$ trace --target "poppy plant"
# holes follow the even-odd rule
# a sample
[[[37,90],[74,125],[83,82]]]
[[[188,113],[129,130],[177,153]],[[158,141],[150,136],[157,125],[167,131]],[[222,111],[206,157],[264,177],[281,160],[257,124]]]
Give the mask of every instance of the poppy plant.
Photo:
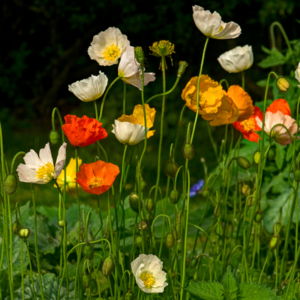
[[[95,162],[88,164],[83,164],[80,169],[80,171],[76,174],[77,178],[75,178],[76,182],[88,193],[92,194],[99,195],[105,192],[110,188],[114,181],[116,177],[120,172],[119,167],[116,165],[99,160]]]
[[[103,128],[101,123],[95,119],[84,116],[80,118],[74,115],[68,115],[64,117],[66,124],[63,125],[62,128],[69,141],[73,146],[78,147],[84,147],[92,144],[97,141],[107,137],[107,131]]]

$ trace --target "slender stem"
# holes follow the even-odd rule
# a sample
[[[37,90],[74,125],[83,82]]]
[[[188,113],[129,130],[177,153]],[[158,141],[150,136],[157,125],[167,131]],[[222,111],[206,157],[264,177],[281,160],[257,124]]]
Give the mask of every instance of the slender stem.
[[[186,105],[184,104],[182,109],[180,115],[178,123],[178,128],[175,142],[174,146],[173,155],[173,159],[175,159],[175,155],[177,147],[179,137],[180,133],[180,131],[182,124],[182,120],[184,111],[186,107]]]
[[[261,271],[258,283],[260,284],[263,273],[265,268],[268,261],[268,257],[269,257],[270,250],[269,250],[266,257],[263,267]]]
[[[11,287],[13,290],[13,265],[12,261],[13,257],[12,240],[12,224],[11,213],[10,202],[10,198],[11,197],[7,196],[7,207],[8,217],[8,221],[9,227],[8,225],[9,231],[9,245],[10,243],[9,259],[8,263],[10,264],[10,271],[11,283]],[[12,300],[14,299],[14,296],[12,294]]]
[[[121,173],[120,186],[120,195],[121,195],[123,184],[123,179],[125,172],[125,161],[126,153],[128,145],[126,145],[128,144],[124,145],[124,149],[122,161],[122,169]]]
[[[95,113],[96,120],[98,120],[98,111],[97,104],[97,100],[95,100],[93,101],[94,105]]]
[[[30,254],[28,242],[25,240],[27,251],[28,260],[29,262],[30,272],[29,272],[32,285],[32,289],[34,297],[35,300],[37,299],[36,297],[35,288],[33,276],[32,267]]]
[[[10,174],[13,174],[14,170],[14,166],[15,162],[18,157],[18,156],[27,154],[24,152],[18,152],[14,157],[11,164],[11,169]]]
[[[227,91],[229,88],[229,84],[227,80],[226,79],[222,79],[219,83],[221,86],[223,82],[226,84]]]
[[[55,107],[52,111],[52,129],[55,130],[55,114],[56,112],[59,119],[61,129],[62,139],[63,144],[65,141],[64,136],[64,132],[62,128],[63,124],[63,122],[59,111],[58,108]]]
[[[24,295],[25,296],[24,284],[23,263],[23,242],[24,244],[23,240],[19,241],[21,242],[21,281],[22,285],[21,283],[22,287],[22,298],[23,300],[25,299]]]

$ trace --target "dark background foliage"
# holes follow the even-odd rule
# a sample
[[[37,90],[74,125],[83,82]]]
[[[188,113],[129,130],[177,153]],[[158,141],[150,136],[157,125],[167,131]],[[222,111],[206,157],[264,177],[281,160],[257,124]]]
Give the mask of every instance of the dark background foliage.
[[[178,118],[183,102],[180,97],[181,91],[191,76],[198,75],[200,60],[205,38],[194,24],[192,16],[192,5],[199,5],[209,10],[219,12],[225,22],[234,21],[242,27],[242,33],[239,38],[232,40],[210,40],[203,72],[216,80],[226,77],[230,84],[240,84],[241,78],[237,75],[229,75],[220,66],[216,59],[224,52],[237,46],[252,45],[255,59],[253,67],[246,72],[246,88],[254,101],[262,101],[264,89],[255,84],[266,77],[266,72],[256,65],[266,56],[261,49],[261,45],[270,48],[269,26],[274,20],[282,23],[290,40],[298,38],[300,1],[296,0],[230,0],[201,0],[154,0],[150,1],[94,0],[83,1],[75,0],[28,0],[3,0],[1,5],[0,46],[0,116],[4,132],[5,146],[8,157],[21,150],[28,151],[31,147],[38,151],[48,140],[47,134],[51,129],[51,112],[54,107],[58,107],[63,116],[69,113],[85,114],[94,117],[93,104],[80,102],[66,87],[74,81],[86,78],[101,71],[106,73],[110,82],[117,76],[117,66],[101,67],[89,58],[87,49],[94,35],[112,26],[117,27],[127,36],[133,46],[142,46],[147,55],[148,71],[155,72],[158,78],[146,88],[146,98],[161,91],[162,87],[158,59],[148,55],[150,45],[155,41],[165,39],[175,43],[174,66],[168,60],[167,89],[171,88],[175,80],[179,60],[185,60],[190,64],[174,93],[167,98],[166,118],[164,140],[165,150],[163,161],[167,160],[167,149],[175,139]],[[195,143],[197,156],[194,166],[194,181],[203,174],[199,157],[205,157],[211,166],[216,163],[206,132],[206,125],[202,120],[198,125]],[[110,133],[112,121],[121,115],[123,82],[118,82],[112,89],[108,97],[104,113],[103,124]],[[153,150],[155,154],[145,159],[145,169],[152,174],[145,175],[151,184],[155,182],[158,138],[158,134],[149,141],[148,151]],[[119,164],[123,149],[111,133],[104,145],[112,157],[111,161]],[[129,86],[127,97],[127,114],[131,113],[133,106],[140,103],[140,94],[136,88]],[[224,135],[224,127],[213,128],[214,136],[219,143]],[[152,102],[158,113],[154,129],[159,130],[160,99]],[[286,48],[281,34],[276,31],[276,48]],[[194,119],[194,113],[186,110],[184,124]],[[182,158],[178,148],[179,163]],[[182,131],[181,140],[185,136]]]

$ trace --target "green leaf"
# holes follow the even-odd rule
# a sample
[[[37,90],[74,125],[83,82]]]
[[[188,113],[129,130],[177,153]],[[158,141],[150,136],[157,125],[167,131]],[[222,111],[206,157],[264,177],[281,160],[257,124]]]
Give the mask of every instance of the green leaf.
[[[285,157],[285,147],[277,143],[276,144],[276,156],[275,161],[278,168],[280,170],[282,169]]]
[[[286,62],[286,57],[276,48],[272,48],[271,51],[270,55],[268,56],[260,62],[257,64],[262,68],[267,68],[275,66],[282,65]]]
[[[276,296],[275,292],[268,288],[264,286],[254,283],[244,283],[239,285],[239,295],[240,299],[247,300],[251,300],[255,299],[256,300],[279,300],[283,298],[280,298],[282,297]]]
[[[196,282],[191,282],[186,290],[191,294],[192,294],[204,300],[222,300],[224,299],[223,292],[223,285],[217,282],[200,282],[194,283]]]
[[[231,267],[229,266],[228,265],[227,271],[223,277],[224,293],[225,299],[228,300],[233,300],[237,299],[238,289],[238,285],[237,287],[236,281],[231,271]]]

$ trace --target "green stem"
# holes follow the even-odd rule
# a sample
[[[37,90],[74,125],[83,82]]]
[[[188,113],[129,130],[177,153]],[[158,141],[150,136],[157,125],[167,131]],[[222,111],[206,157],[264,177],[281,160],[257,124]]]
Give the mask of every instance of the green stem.
[[[229,84],[227,80],[226,79],[222,79],[219,83],[221,86],[223,82],[226,84],[227,91],[229,88]]]
[[[24,282],[23,266],[23,242],[24,244],[23,240],[19,241],[21,242],[21,278],[22,294],[22,298],[23,300],[25,299],[24,295],[25,297]]]
[[[182,120],[184,111],[186,107],[186,105],[184,104],[182,109],[180,115],[178,123],[178,128],[175,142],[174,147],[173,155],[173,159],[175,159],[175,155],[177,146],[180,133],[180,131],[182,124]]]
[[[18,152],[14,157],[11,164],[11,169],[10,174],[13,174],[14,170],[14,166],[15,162],[18,157],[18,156],[27,154],[24,152]]]
[[[29,262],[30,272],[29,272],[32,285],[32,289],[34,297],[35,300],[38,298],[36,298],[35,287],[34,283],[33,274],[31,260],[29,248],[28,242],[26,241],[25,240],[27,251],[28,260]]]
[[[65,141],[64,136],[64,132],[62,128],[63,124],[63,122],[59,111],[58,108],[55,107],[52,112],[52,129],[55,130],[55,113],[56,113],[59,119],[61,129],[62,139],[63,144]]]
[[[241,74],[242,76],[242,88],[245,89],[245,71],[240,72],[243,74]]]
[[[98,120],[98,111],[97,104],[97,100],[95,100],[93,101],[94,105],[95,113],[96,120]]]

